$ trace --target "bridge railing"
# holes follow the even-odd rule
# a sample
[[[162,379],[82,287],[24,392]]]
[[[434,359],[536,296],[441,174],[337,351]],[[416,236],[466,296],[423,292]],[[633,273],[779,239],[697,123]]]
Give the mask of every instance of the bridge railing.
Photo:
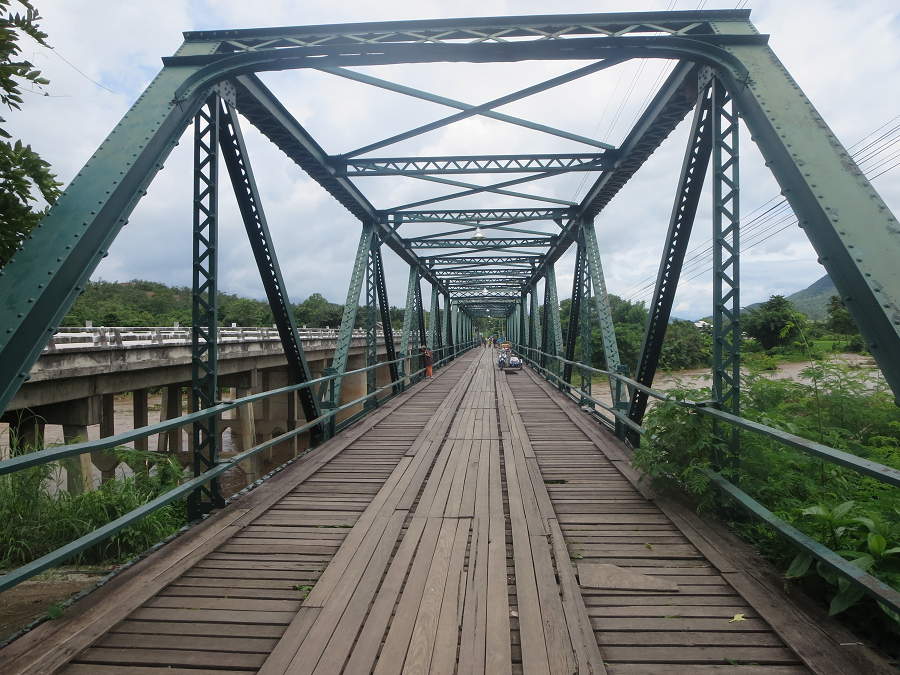
[[[45,347],[44,352],[102,347],[109,348],[122,348],[136,346],[157,346],[190,345],[192,341],[192,328],[176,326],[156,327],[64,327],[54,334]],[[276,326],[267,327],[218,327],[217,332],[217,343],[228,343],[281,341]],[[337,340],[338,328],[300,328],[297,332],[301,340]],[[364,329],[355,329],[352,338],[364,338],[366,333]]]
[[[219,459],[215,467],[197,475],[179,486],[100,528],[44,556],[0,577],[0,592],[5,590],[63,562],[112,536],[161,508],[197,490],[247,459],[320,425],[328,425],[340,413],[371,400],[375,404],[332,428],[338,431],[370,412],[401,391],[404,380],[417,381],[424,372],[424,368],[419,368],[359,398],[323,411],[319,417],[281,435],[273,438],[226,459]],[[177,429],[258,401],[312,387],[319,387],[341,377],[346,377],[410,360],[414,362],[417,357],[403,355],[392,361],[382,361],[366,367],[340,374],[326,375],[304,383],[280,388],[221,403],[203,410],[100,439],[49,448],[18,455],[0,462],[0,476],[96,451],[110,450],[136,440]],[[439,368],[476,345],[473,340],[435,350],[434,366]],[[393,390],[390,395],[381,398],[377,396],[388,390]]]
[[[847,468],[896,488],[900,487],[900,470],[886,466],[802,437],[728,413],[717,408],[716,401],[694,401],[682,400],[645,386],[622,374],[599,369],[524,345],[513,344],[513,350],[525,359],[526,363],[545,378],[555,383],[560,390],[587,408],[590,413],[624,439],[624,427],[630,428],[642,436],[648,432],[628,417],[628,409],[609,405],[563,379],[561,374],[565,365],[576,367],[585,372],[607,377],[618,392],[627,387],[630,399],[638,390],[659,401],[669,401],[709,418],[775,441],[816,458]],[[808,555],[822,563],[851,584],[895,612],[900,613],[900,593],[832,550],[808,536],[777,516],[718,472],[711,469],[705,469],[713,484],[725,495],[751,515]],[[555,370],[541,365],[542,361],[555,363]],[[597,407],[609,413],[611,418],[597,411]]]

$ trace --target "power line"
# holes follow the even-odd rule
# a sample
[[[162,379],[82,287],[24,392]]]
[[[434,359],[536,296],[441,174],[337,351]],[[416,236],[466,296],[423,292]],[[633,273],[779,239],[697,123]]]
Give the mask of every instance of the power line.
[[[755,218],[745,223],[742,229],[743,249],[747,250],[778,234],[797,222],[795,217],[789,224],[778,227],[794,214],[782,215],[789,205],[786,199],[781,198],[779,202]],[[900,149],[892,150],[900,141],[900,125],[897,125],[851,154],[860,167],[870,173],[882,167],[900,157]],[[690,274],[700,267],[710,263],[712,251],[712,238],[687,253],[692,256],[683,262],[682,274]],[[647,299],[656,287],[656,274],[636,283],[621,296],[628,300]],[[898,119],[900,114],[879,127],[852,146],[856,147]],[[698,274],[681,280],[679,286],[711,271],[713,267],[708,267]],[[869,177],[870,181],[900,166],[900,160],[876,175]],[[756,213],[762,208],[780,198],[774,197],[748,215]],[[760,239],[756,239],[761,235],[767,235]],[[868,163],[867,167],[861,166]]]

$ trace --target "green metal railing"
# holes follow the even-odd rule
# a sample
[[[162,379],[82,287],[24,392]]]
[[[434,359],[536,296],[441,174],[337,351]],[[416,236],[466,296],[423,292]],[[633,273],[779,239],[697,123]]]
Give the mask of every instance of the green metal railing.
[[[266,441],[230,458],[218,461],[215,467],[198,475],[179,486],[104,526],[38,559],[0,577],[0,592],[55,566],[110,537],[159,509],[195,491],[243,461],[332,419],[341,412],[374,398],[378,406],[397,394],[393,393],[379,399],[378,394],[394,388],[397,383],[393,381],[374,391],[354,400],[324,411],[321,416],[281,435]],[[306,382],[252,395],[168,420],[104,438],[51,448],[16,456],[0,462],[0,476],[37,466],[92,452],[108,450],[129,442],[182,427],[258,401],[328,383],[337,378],[366,372],[417,358],[402,356],[394,361],[385,361],[340,375],[329,375]],[[476,345],[473,340],[451,347],[443,348],[444,356],[435,360],[434,367],[439,368]],[[335,429],[339,431],[364,416],[360,413],[342,421]],[[425,372],[422,367],[402,377],[400,381],[408,377],[413,384]]]
[[[793,449],[873,478],[894,487],[900,487],[900,470],[889,467],[769,426],[754,422],[716,408],[713,401],[696,402],[679,400],[664,393],[642,385],[622,374],[598,369],[523,345],[513,344],[513,350],[523,357],[526,363],[545,378],[554,382],[559,389],[582,405],[589,404],[589,412],[607,426],[615,430],[620,439],[624,439],[624,428],[627,427],[642,435],[648,431],[627,417],[627,407],[617,408],[595,398],[591,394],[563,380],[560,374],[566,364],[594,374],[609,377],[614,387],[627,387],[630,397],[636,391],[641,391],[658,400],[671,401],[705,416],[730,425],[735,428],[774,440]],[[778,517],[719,473],[710,469],[706,469],[711,481],[724,494],[758,520],[774,530],[782,537],[832,570],[851,584],[896,612],[900,612],[900,592],[871,575]],[[540,356],[555,360],[557,364],[556,372],[540,365]],[[596,406],[611,414],[611,418],[597,411]]]

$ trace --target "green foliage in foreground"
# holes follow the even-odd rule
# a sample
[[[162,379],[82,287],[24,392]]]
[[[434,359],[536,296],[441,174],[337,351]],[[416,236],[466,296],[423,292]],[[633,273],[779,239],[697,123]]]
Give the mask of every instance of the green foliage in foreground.
[[[126,448],[118,452],[121,460],[136,468],[134,476],[121,480],[113,480],[103,483],[98,490],[72,496],[62,488],[51,490],[54,465],[42,465],[0,477],[0,567],[8,568],[28,563],[61,547],[136,509],[181,483],[182,471],[178,461],[166,455],[133,451]],[[178,500],[149,515],[137,523],[69,560],[71,564],[122,563],[144,551],[187,524],[186,501]]]
[[[742,430],[737,468],[724,468],[722,473],[778,516],[893,587],[900,590],[900,493],[884,483],[781,445],[776,442]],[[806,383],[767,379],[757,374],[748,377],[742,392],[742,413],[744,417],[895,468],[900,468],[900,413],[889,391],[873,382],[870,372],[838,362],[817,361],[801,373]],[[677,404],[676,400],[702,400],[710,398],[710,390],[681,389],[669,392],[674,398],[657,404],[647,415],[648,432],[635,455],[634,464],[653,480],[654,489],[685,491],[702,507],[727,520],[736,517],[703,470],[712,467],[711,457],[714,447],[727,454],[727,448],[713,435],[711,420]],[[730,525],[763,554],[815,592],[824,593],[834,615],[860,601],[862,594],[854,591],[822,565],[815,565],[764,525],[739,520]],[[883,608],[884,623],[898,631],[897,616]]]

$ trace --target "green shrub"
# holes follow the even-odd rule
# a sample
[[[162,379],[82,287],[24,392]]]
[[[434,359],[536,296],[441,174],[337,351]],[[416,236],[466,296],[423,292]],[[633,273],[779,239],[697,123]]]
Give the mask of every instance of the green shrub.
[[[117,453],[121,459],[132,466],[145,468],[125,479],[107,481],[94,491],[73,495],[52,484],[53,465],[44,465],[30,468],[0,477],[0,567],[18,566],[39,558],[107,524],[167,492],[182,481],[181,467],[174,458],[156,453],[119,449]],[[71,559],[76,564],[120,563],[127,560],[150,547],[184,526],[187,522],[185,500],[177,500]]]
[[[704,473],[712,465],[713,451],[718,449],[724,458],[722,474],[778,516],[893,587],[900,590],[900,493],[879,481],[813,457],[756,434],[741,431],[738,456],[730,458],[727,447],[713,434],[711,419],[676,403],[688,396],[699,401],[710,397],[709,390],[681,390],[671,392],[673,399],[655,405],[645,418],[648,431],[634,457],[634,464],[652,479],[655,490],[685,490],[700,506],[727,520],[736,514]],[[853,368],[839,361],[818,361],[802,372],[803,382],[767,379],[758,372],[747,376],[742,389],[742,417],[860,456],[900,469],[900,413],[889,392],[871,379],[868,369]],[[737,520],[730,525],[764,555],[796,577],[821,577],[833,614],[852,606],[861,596],[821,565],[814,565],[764,525]]]

